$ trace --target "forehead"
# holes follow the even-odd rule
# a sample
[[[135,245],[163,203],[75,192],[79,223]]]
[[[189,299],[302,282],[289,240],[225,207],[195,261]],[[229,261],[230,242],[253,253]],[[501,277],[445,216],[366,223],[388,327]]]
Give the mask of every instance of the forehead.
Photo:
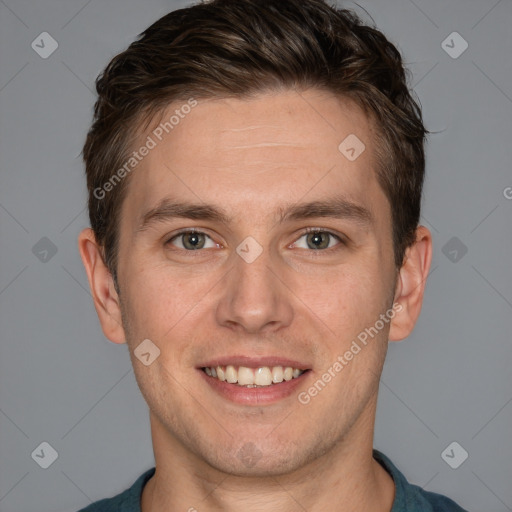
[[[132,175],[125,202],[124,215],[130,217],[158,204],[162,198],[172,196],[193,201],[224,205],[224,209],[262,215],[273,205],[288,204],[303,197],[312,200],[331,195],[334,191],[341,192],[347,199],[366,204],[370,210],[375,206],[375,194],[379,194],[375,171],[373,144],[374,131],[371,122],[355,104],[324,91],[310,90],[261,94],[248,100],[231,98],[200,100],[190,109],[190,102],[176,102],[158,116],[158,120],[140,139],[142,145],[151,138],[153,148],[141,159]]]

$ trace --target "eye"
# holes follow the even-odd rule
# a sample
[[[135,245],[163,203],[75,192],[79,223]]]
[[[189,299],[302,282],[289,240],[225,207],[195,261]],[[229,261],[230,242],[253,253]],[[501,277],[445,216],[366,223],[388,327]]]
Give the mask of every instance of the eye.
[[[293,245],[301,248],[317,250],[323,250],[332,248],[339,244],[334,244],[331,242],[338,241],[338,243],[343,243],[343,240],[338,236],[328,231],[322,230],[318,228],[308,228],[304,234]],[[297,245],[301,239],[305,238],[305,247],[303,246],[301,247]]]
[[[213,248],[218,246],[208,235],[202,232],[193,230],[185,230],[187,231],[182,231],[175,235],[166,242],[166,245],[170,244],[174,245],[180,249],[188,251],[192,251],[207,248]],[[210,245],[207,247],[207,240],[210,240]]]
[[[343,239],[339,236],[331,232],[317,228],[308,228],[303,234],[292,246],[306,249],[319,250],[324,250],[331,249],[339,245],[344,243]],[[188,229],[179,232],[170,238],[164,245],[171,244],[179,249],[190,252],[202,249],[220,247],[220,245],[214,242],[209,235],[203,232],[192,229]],[[305,239],[305,244],[299,245],[301,239]]]

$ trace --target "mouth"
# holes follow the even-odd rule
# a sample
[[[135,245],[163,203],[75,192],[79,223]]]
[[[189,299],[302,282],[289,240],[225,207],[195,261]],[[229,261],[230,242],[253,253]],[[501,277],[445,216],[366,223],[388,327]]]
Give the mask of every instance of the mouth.
[[[308,370],[297,368],[290,366],[260,366],[255,368],[244,366],[227,365],[225,366],[211,366],[201,367],[201,370],[210,377],[216,379],[221,382],[225,382],[242,387],[251,388],[260,388],[272,386],[293,380],[298,378]]]
[[[295,393],[299,386],[305,383],[305,379],[312,373],[312,369],[299,362],[280,358],[269,357],[265,358],[235,357],[206,362],[196,369],[212,391],[227,400],[241,405],[256,406],[275,404]]]

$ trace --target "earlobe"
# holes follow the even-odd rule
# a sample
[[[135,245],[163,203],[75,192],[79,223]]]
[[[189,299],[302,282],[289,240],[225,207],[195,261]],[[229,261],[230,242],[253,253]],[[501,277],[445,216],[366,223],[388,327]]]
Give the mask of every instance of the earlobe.
[[[416,231],[416,240],[414,244],[407,248],[403,264],[400,269],[397,281],[395,296],[395,303],[401,305],[401,311],[392,319],[389,334],[389,341],[399,341],[407,337],[412,331],[420,313],[426,284],[426,280],[429,272],[432,256],[432,237],[430,232],[425,226],[419,226]]]
[[[78,238],[78,246],[82,261],[86,271],[95,308],[98,315],[103,332],[110,341],[120,344],[126,342],[124,330],[122,326],[119,298],[114,286],[112,275],[104,263],[100,246],[97,243],[92,229],[86,228],[80,234]]]

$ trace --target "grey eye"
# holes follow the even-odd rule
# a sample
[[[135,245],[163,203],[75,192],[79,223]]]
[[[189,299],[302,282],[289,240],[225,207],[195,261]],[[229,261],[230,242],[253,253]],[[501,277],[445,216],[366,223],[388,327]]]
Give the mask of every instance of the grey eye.
[[[210,247],[215,247],[215,245],[209,236],[204,233],[195,231],[189,231],[185,232],[182,232],[170,239],[168,243],[171,243],[177,247],[186,250],[191,251],[206,248],[207,239],[211,241]]]

